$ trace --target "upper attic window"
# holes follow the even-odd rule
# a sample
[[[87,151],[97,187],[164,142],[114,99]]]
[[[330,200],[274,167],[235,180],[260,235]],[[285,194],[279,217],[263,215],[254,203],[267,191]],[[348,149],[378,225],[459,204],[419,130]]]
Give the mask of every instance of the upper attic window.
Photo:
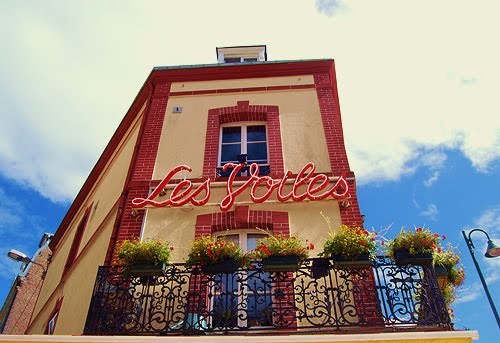
[[[265,45],[259,45],[257,46],[249,46],[227,47],[217,48],[217,55],[218,63],[248,63],[262,61],[267,61],[267,54]]]

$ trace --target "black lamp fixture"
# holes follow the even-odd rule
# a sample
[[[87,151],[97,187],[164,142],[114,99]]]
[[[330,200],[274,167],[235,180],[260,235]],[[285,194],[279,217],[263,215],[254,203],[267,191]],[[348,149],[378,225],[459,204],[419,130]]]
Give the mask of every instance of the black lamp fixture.
[[[492,258],[500,256],[500,248],[492,241],[487,232],[481,229],[473,229],[467,235],[465,231],[462,231],[465,240],[481,281],[491,307],[499,328],[500,330],[500,319],[494,303],[482,273],[478,263],[475,257],[474,250],[474,245],[471,238],[471,234],[477,231],[481,232],[485,234],[488,240],[485,257]]]

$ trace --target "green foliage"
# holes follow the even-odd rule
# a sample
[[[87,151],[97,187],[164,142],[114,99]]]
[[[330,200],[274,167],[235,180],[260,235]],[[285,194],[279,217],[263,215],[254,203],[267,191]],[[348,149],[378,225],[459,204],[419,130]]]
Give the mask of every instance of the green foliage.
[[[432,253],[437,249],[440,244],[440,238],[439,234],[431,232],[429,229],[417,228],[413,231],[409,231],[402,229],[394,239],[388,243],[388,255],[393,257],[394,251],[403,250],[408,250],[411,254]]]
[[[234,259],[239,267],[249,266],[250,262],[250,258],[240,250],[239,246],[232,242],[228,242],[222,237],[214,238],[210,236],[204,236],[198,238],[194,241],[186,263],[186,267],[201,266],[211,264],[215,264],[227,259]]]
[[[449,243],[445,250],[438,248],[434,253],[434,265],[441,265],[445,267],[447,272],[447,281],[453,288],[458,287],[462,285],[465,279],[465,273],[461,264],[460,263],[460,255],[457,253],[455,248]]]
[[[142,242],[137,239],[132,240],[125,240],[118,246],[117,254],[118,264],[122,266],[129,266],[134,264],[147,263],[166,263],[170,262],[171,252],[173,249],[169,242],[162,240],[149,240]]]
[[[295,236],[289,236],[281,234],[277,235],[273,235],[269,234],[269,235],[257,241],[257,247],[252,253],[253,259],[261,260],[270,256],[299,256],[300,261],[307,258],[309,254],[309,250],[313,250],[314,246],[312,243],[304,242]]]
[[[367,231],[359,227],[350,227],[344,224],[343,224],[335,231],[329,233],[329,237],[325,242],[323,251],[319,256],[331,257],[332,255],[339,254],[348,257],[355,257],[358,255],[366,253],[373,253],[376,248],[376,238],[375,240],[376,233]]]

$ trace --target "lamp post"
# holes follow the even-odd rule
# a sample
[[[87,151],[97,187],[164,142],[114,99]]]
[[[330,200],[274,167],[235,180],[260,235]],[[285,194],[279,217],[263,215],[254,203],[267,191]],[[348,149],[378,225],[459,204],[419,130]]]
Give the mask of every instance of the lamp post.
[[[499,328],[500,330],[500,319],[494,303],[482,273],[478,263],[475,257],[474,250],[474,245],[471,239],[471,234],[476,231],[482,232],[487,236],[488,242],[485,257],[490,258],[496,257],[500,256],[500,249],[490,238],[487,232],[481,229],[472,229],[467,236],[464,230],[462,233],[478,273],[484,289],[493,312]]]
[[[16,261],[24,263],[23,264],[21,268],[23,271],[29,263],[31,263],[39,266],[42,267],[43,272],[42,277],[42,279],[46,272],[46,270],[45,266],[33,260],[25,254],[17,250],[13,249],[11,249],[7,254],[8,257]]]

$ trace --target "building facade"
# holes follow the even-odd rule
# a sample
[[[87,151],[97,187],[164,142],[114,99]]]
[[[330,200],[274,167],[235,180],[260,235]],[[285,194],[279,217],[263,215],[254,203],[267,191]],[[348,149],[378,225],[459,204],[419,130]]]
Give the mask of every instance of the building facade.
[[[238,333],[267,332],[270,341],[278,339],[280,332],[305,334],[341,332],[344,340],[349,342],[349,330],[363,329],[367,332],[393,331],[398,325],[435,332],[425,337],[457,342],[468,342],[476,334],[453,331],[441,299],[440,308],[426,308],[428,320],[424,324],[422,310],[406,308],[420,315],[410,314],[410,319],[389,318],[387,287],[386,273],[381,269],[369,268],[362,272],[331,271],[319,281],[313,274],[313,261],[308,261],[295,273],[263,273],[256,266],[258,277],[252,280],[248,270],[223,276],[208,276],[182,268],[194,239],[205,235],[224,236],[249,250],[262,235],[262,231],[295,236],[316,246],[312,258],[318,254],[329,231],[343,224],[362,227],[363,221],[358,205],[355,177],[349,166],[344,144],[334,61],[329,59],[300,61],[267,61],[266,46],[217,48],[218,64],[154,68],[68,211],[50,244],[53,255],[27,333],[31,334],[86,335],[91,342],[93,335],[158,335]],[[145,240],[159,238],[168,240],[174,247],[172,258],[175,266],[160,280],[130,278],[118,281],[112,267],[119,242],[134,238]],[[217,310],[214,304],[229,293],[238,305],[235,319]],[[428,282],[415,292],[435,292],[431,274]],[[411,339],[426,341],[419,332],[410,332]],[[403,336],[385,334],[386,341],[397,340]],[[224,169],[225,163],[233,163],[232,168]],[[372,340],[374,335],[366,334],[366,341]],[[258,316],[267,310],[266,319]],[[325,311],[314,312],[324,305]]]

